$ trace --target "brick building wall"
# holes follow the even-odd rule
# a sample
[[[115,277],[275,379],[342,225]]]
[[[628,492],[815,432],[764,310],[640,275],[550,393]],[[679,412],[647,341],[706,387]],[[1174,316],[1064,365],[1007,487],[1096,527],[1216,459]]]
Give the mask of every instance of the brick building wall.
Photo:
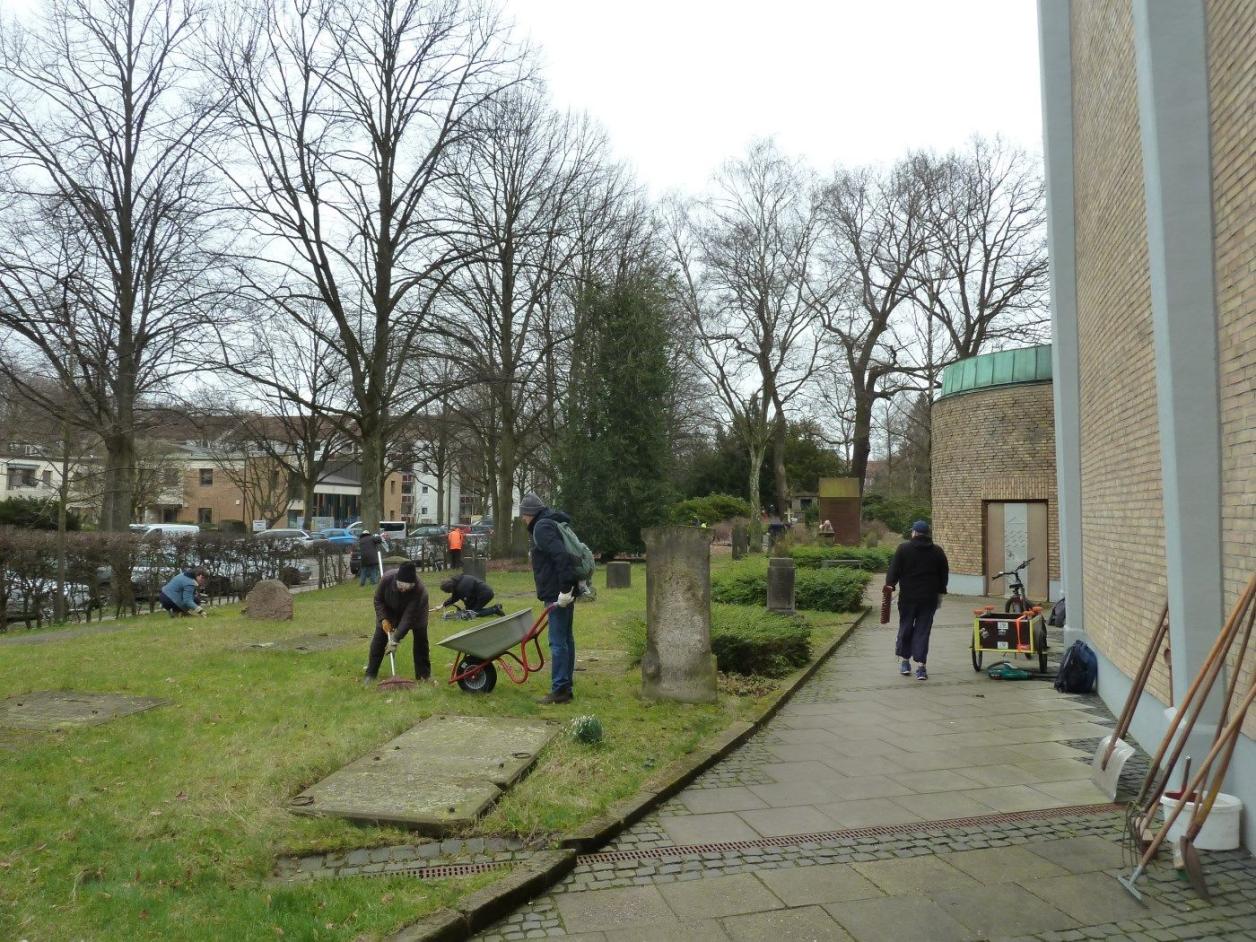
[[[953,574],[978,575],[984,574],[984,501],[1047,501],[1049,561],[1048,578],[1055,583],[1060,577],[1053,404],[1051,383],[1035,383],[983,388],[939,399],[932,408],[932,509],[935,540],[946,550]]]
[[[1256,135],[1256,7],[1245,0],[1211,0],[1206,4],[1211,114],[1216,281],[1220,361],[1219,367],[1222,446],[1222,517],[1223,561],[1227,612],[1256,568],[1256,407],[1256,164],[1251,156]],[[1244,732],[1256,738],[1256,716],[1249,715]],[[1256,657],[1247,655],[1248,672],[1240,680],[1246,684]]]
[[[1166,593],[1161,464],[1143,174],[1131,6],[1129,0],[1090,0],[1072,5],[1075,206],[1081,421],[1082,577],[1086,595],[1086,632],[1093,642],[1122,672],[1132,677],[1154,630]],[[1167,673],[1159,663],[1148,689],[1165,703],[1170,699]]]

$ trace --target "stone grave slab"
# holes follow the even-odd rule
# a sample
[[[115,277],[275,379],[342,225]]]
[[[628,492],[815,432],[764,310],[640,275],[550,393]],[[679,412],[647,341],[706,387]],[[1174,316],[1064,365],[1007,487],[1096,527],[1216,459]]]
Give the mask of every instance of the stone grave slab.
[[[166,702],[160,698],[142,697],[105,693],[90,693],[71,691],[36,691],[0,700],[0,727],[23,730],[44,731],[96,725],[153,708]]]
[[[239,646],[241,650],[293,652],[304,654],[332,650],[354,643],[369,639],[369,635],[333,635],[322,633],[302,635],[290,638],[247,642]]]
[[[510,717],[431,716],[396,738],[380,746],[297,795],[289,809],[298,814],[340,816],[351,820],[401,824],[427,834],[440,835],[472,824],[535,762],[540,750],[559,732],[556,724]]]

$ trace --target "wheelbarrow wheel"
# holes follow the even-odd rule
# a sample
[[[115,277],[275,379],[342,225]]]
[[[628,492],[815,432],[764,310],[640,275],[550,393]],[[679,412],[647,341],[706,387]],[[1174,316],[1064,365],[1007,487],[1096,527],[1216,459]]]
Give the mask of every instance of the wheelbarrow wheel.
[[[971,659],[974,671],[980,672],[982,668],[983,655],[982,651],[978,649],[975,646],[970,648]]]
[[[480,665],[479,671],[457,681],[458,685],[464,692],[486,694],[493,690],[497,681],[497,673],[493,664],[471,656],[465,656],[458,665],[457,674],[468,673]]]

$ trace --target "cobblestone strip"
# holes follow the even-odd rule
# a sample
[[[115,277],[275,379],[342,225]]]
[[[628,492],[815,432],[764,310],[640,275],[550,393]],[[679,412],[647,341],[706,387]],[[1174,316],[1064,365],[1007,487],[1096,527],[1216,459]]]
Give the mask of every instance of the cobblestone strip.
[[[473,864],[506,866],[529,856],[532,849],[521,838],[491,838],[452,839],[412,844],[358,849],[319,855],[281,857],[277,860],[274,877],[289,882],[383,874],[413,870],[418,867],[427,868]]]
[[[476,937],[484,942],[514,942],[521,939],[565,936],[555,899],[563,893],[680,882],[740,873],[942,854],[980,848],[1025,845],[1093,834],[1119,844],[1123,817],[1119,812],[1085,817],[1040,820],[881,837],[872,836],[820,841],[802,841],[790,846],[695,852],[679,857],[662,856],[616,862],[606,853],[584,856],[568,879]],[[1143,890],[1164,906],[1166,911],[1146,918],[1024,937],[1020,942],[1077,942],[1088,939],[1129,939],[1137,942],[1218,939],[1256,939],[1256,861],[1244,850],[1207,853],[1205,863],[1213,893],[1212,903],[1201,900],[1167,863],[1167,856],[1144,877]]]

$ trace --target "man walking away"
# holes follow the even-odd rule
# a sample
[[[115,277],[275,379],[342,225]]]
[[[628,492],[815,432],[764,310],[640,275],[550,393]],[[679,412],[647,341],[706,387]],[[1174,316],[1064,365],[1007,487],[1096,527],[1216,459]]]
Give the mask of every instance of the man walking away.
[[[163,609],[169,613],[170,617],[194,615],[205,617],[206,613],[199,603],[198,592],[206,586],[207,575],[204,569],[197,568],[176,574],[160,591],[159,601]]]
[[[933,543],[929,524],[921,519],[912,525],[911,538],[898,546],[886,575],[886,587],[900,587],[899,603],[900,625],[896,641],[896,654],[900,661],[900,675],[911,675],[911,659],[916,662],[915,676],[917,680],[927,680],[926,666],[932,623],[942,595],[946,594],[949,575],[949,564],[943,549]]]
[[[457,577],[449,577],[440,583],[441,591],[451,596],[441,605],[442,609],[462,602],[466,610],[478,617],[501,616],[505,614],[501,605],[489,607],[495,593],[486,582],[468,574]]]
[[[423,681],[430,679],[431,667],[427,631],[428,609],[428,592],[418,577],[414,562],[406,561],[395,570],[385,575],[380,581],[374,597],[376,628],[371,641],[364,683],[369,686],[376,681],[381,664],[385,656],[395,652],[407,633],[414,632],[413,656],[416,680]]]
[[[448,533],[448,544],[451,568],[460,568],[463,548],[464,544],[464,532],[455,525]]]
[[[359,586],[364,586],[369,582],[373,585],[379,584],[381,578],[380,561],[383,545],[381,538],[373,534],[368,530],[364,530],[359,540]]]
[[[538,599],[547,605],[555,605],[549,616],[548,631],[551,654],[551,692],[539,701],[543,704],[564,704],[572,701],[575,654],[573,626],[574,620],[573,602],[578,581],[573,560],[558,528],[558,523],[570,523],[570,517],[562,512],[549,509],[535,493],[527,493],[520,503],[520,513],[531,535],[531,560]]]

